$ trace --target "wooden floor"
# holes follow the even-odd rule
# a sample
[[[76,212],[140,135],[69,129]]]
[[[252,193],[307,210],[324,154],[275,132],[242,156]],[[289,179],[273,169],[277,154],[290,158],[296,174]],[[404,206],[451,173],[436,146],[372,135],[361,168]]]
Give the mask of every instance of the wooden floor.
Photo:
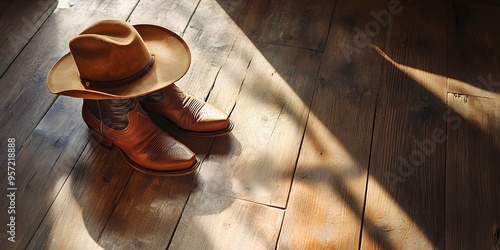
[[[1,0],[0,5],[0,129],[1,133],[0,204],[0,249],[500,249],[500,1],[322,0],[120,0]],[[200,170],[191,176],[170,178],[153,177],[134,171],[122,159],[116,148],[108,150],[92,139],[81,117],[82,100],[50,94],[45,78],[51,66],[68,51],[68,40],[93,22],[109,18],[126,20],[134,24],[149,23],[165,26],[183,37],[191,48],[193,60],[190,71],[177,83],[183,90],[218,106],[229,113],[236,126],[230,135],[213,139],[203,139],[185,136],[158,122],[165,130],[195,151],[203,161]],[[8,159],[9,138],[15,138],[15,159]]]

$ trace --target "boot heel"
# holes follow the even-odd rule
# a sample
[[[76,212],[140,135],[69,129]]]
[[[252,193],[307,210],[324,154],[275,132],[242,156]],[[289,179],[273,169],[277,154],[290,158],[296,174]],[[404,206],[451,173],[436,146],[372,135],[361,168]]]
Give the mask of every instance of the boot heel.
[[[93,130],[94,129],[89,129],[89,131],[93,138],[102,145],[108,148],[109,149],[111,149],[113,142],[99,133]]]

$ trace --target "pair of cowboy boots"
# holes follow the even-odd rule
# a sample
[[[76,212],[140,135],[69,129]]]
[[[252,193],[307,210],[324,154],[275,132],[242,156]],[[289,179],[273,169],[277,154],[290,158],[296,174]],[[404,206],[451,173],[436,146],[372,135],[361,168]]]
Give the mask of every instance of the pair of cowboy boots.
[[[232,130],[233,126],[226,113],[210,104],[195,98],[185,93],[176,86],[172,84],[156,92],[139,98],[115,100],[92,100],[84,99],[82,114],[92,136],[102,144],[110,149],[113,144],[117,146],[125,161],[134,168],[145,173],[163,176],[185,175],[194,172],[200,163],[195,154],[186,146],[170,136],[158,127],[149,117],[145,110],[163,117],[177,128],[187,134],[198,136],[218,136],[227,134]]]

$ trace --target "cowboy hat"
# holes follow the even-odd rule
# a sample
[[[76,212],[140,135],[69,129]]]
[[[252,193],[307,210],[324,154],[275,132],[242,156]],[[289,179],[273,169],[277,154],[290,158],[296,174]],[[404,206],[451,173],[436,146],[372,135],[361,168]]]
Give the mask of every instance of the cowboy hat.
[[[189,48],[182,38],[165,28],[153,25],[134,25],[118,20],[105,20],[95,23],[69,41],[70,52],[61,58],[51,69],[48,74],[48,88],[52,93],[88,99],[125,99],[145,95],[166,87],[181,78],[188,70],[191,60]]]

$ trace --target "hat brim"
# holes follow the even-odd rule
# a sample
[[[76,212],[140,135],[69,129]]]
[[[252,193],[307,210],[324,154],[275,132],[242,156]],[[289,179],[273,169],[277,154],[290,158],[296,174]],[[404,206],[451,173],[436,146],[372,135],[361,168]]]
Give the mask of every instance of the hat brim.
[[[47,80],[49,90],[53,93],[80,98],[100,100],[98,99],[124,99],[136,97],[151,93],[163,88],[173,83],[182,78],[189,68],[191,61],[191,56],[189,48],[183,39],[171,31],[162,27],[153,25],[142,24],[133,26],[141,36],[149,50],[155,57],[155,61],[152,68],[143,76],[132,82],[120,86],[101,88],[90,86],[86,87],[82,83],[79,76],[78,70],[71,53],[66,54],[53,66],[49,72]]]

